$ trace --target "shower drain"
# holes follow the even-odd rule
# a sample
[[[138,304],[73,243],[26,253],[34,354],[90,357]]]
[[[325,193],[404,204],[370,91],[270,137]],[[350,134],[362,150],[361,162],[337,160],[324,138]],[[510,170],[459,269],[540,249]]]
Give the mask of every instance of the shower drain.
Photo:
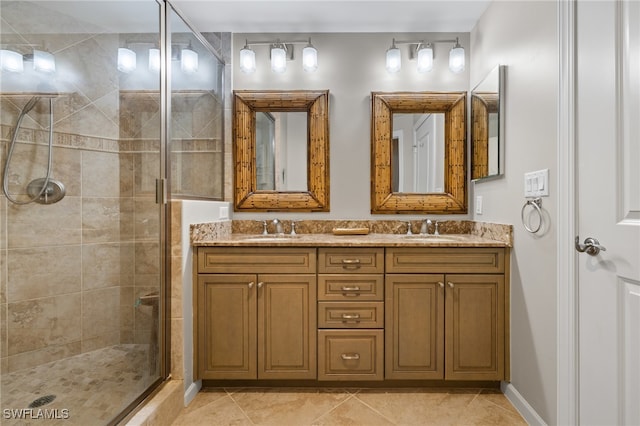
[[[29,404],[28,408],[37,408],[43,406],[52,402],[56,397],[56,395],[47,395],[42,397],[38,398]]]

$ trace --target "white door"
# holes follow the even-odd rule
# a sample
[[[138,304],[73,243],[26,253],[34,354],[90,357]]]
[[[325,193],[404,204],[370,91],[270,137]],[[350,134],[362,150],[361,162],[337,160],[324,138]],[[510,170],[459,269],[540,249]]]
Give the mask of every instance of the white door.
[[[577,206],[579,242],[583,244],[587,237],[596,238],[606,250],[594,255],[583,252],[578,256],[579,386],[579,407],[580,425],[640,425],[640,89],[640,1],[601,1],[579,0],[577,4],[577,173],[578,197]]]

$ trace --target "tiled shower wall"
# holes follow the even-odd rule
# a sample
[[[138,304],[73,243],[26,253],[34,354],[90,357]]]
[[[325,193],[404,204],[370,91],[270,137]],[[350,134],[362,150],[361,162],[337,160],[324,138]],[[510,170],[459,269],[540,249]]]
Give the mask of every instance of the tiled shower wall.
[[[63,182],[67,191],[66,197],[56,204],[15,206],[0,195],[0,366],[2,372],[13,371],[119,343],[149,343],[153,324],[150,306],[133,306],[139,296],[159,291],[159,230],[158,207],[155,203],[155,178],[159,176],[160,95],[155,92],[120,92],[115,59],[119,39],[117,35],[67,34],[59,37],[47,35],[50,45],[54,45],[58,69],[78,69],[83,75],[75,81],[72,89],[54,100],[55,133],[52,177]],[[19,194],[33,178],[44,177],[47,151],[48,102],[42,99],[23,122],[9,175],[10,193]],[[29,93],[1,93],[0,158],[3,168],[10,139],[20,110],[30,97]]]

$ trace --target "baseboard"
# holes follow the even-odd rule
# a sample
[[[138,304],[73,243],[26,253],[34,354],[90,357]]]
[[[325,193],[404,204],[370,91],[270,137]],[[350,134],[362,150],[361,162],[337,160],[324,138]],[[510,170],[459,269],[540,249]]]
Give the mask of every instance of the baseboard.
[[[547,426],[546,422],[542,419],[534,409],[518,391],[511,383],[501,382],[501,389],[506,398],[507,398],[518,411],[529,425]]]
[[[193,383],[189,386],[185,392],[184,397],[184,407],[188,406],[198,393],[200,390],[202,386],[202,381],[200,380]]]

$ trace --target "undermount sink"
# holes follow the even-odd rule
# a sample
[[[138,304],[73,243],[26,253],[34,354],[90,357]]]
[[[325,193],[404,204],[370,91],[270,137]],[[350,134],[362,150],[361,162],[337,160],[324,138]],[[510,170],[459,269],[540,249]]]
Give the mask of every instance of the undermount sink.
[[[251,235],[245,238],[242,238],[243,241],[287,241],[293,239],[298,238],[298,235],[283,234],[279,235],[275,234],[270,234],[266,235]]]
[[[444,235],[422,234],[414,234],[408,235],[404,234],[403,238],[414,240],[421,240],[433,242],[453,242],[461,240],[462,236],[456,235]]]

